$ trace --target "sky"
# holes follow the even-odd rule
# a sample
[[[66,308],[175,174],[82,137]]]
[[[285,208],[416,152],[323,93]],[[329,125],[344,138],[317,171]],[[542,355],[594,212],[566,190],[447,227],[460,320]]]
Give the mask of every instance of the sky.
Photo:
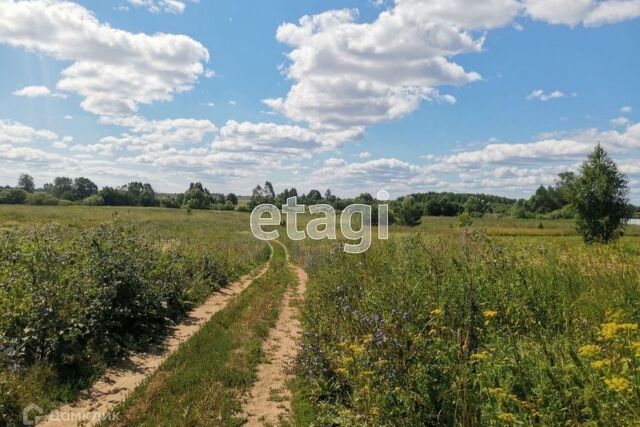
[[[15,185],[20,172],[32,174],[38,187],[58,176],[87,176],[100,186],[149,181],[160,192],[183,192],[190,182],[200,181],[213,192],[248,194],[255,185],[270,179],[277,191],[295,186],[299,192],[329,188],[341,197],[386,190],[394,197],[413,192],[435,191],[482,192],[527,199],[540,184],[552,184],[559,171],[576,170],[597,142],[603,144],[628,178],[633,203],[640,200],[640,0],[332,0],[319,2],[308,0],[158,0],[30,1],[0,0],[0,185]]]

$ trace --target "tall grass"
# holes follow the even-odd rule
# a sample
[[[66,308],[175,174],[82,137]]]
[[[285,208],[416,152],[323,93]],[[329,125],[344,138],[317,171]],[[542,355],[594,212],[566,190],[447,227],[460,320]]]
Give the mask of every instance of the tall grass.
[[[191,218],[165,216],[159,209],[155,215],[146,214],[135,223],[113,220],[106,224],[94,226],[88,221],[69,226],[73,219],[68,219],[56,225],[29,226],[25,224],[0,231],[0,381],[0,415],[4,423],[17,423],[23,407],[34,401],[47,410],[62,402],[75,399],[79,390],[89,385],[103,369],[131,351],[143,349],[158,342],[173,323],[179,320],[183,313],[220,288],[268,258],[269,247],[227,227],[226,219],[216,223],[211,217]]]
[[[310,278],[303,318],[305,333],[299,367],[299,389],[314,406],[316,425],[412,426],[417,425],[574,425],[578,424],[637,425],[640,420],[640,256],[637,246],[585,247],[576,245],[559,250],[539,242],[508,239],[496,240],[476,231],[444,238],[403,237],[376,245],[367,253],[355,256],[337,250],[307,258]]]

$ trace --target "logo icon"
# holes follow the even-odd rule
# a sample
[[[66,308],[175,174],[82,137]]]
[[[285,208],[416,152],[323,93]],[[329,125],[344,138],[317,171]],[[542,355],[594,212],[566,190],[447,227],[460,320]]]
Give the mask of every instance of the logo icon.
[[[31,403],[23,409],[23,424],[26,426],[34,425],[38,422],[42,415],[44,411],[41,407],[33,403]]]

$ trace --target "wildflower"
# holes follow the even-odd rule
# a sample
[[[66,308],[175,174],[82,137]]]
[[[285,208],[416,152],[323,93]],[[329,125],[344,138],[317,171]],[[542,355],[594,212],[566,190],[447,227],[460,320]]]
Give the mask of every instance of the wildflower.
[[[338,368],[334,371],[336,371],[336,373],[342,376],[347,376],[348,372],[349,371],[345,368]]]
[[[601,348],[597,345],[589,344],[583,346],[578,349],[578,354],[582,357],[592,357],[596,356],[599,352]]]
[[[486,351],[482,351],[482,352],[475,353],[472,355],[471,356],[471,360],[478,361],[486,360],[488,358],[488,354]]]
[[[498,419],[505,422],[514,422],[516,419],[515,415],[511,413],[506,412],[502,412],[498,415]]]
[[[592,369],[601,369],[607,366],[609,366],[611,365],[611,361],[609,360],[603,359],[605,360],[598,360],[591,363],[590,365]]]
[[[634,323],[622,323],[610,322],[602,325],[600,335],[603,339],[607,340],[615,338],[620,332],[629,331],[634,331],[638,330],[638,324]]]
[[[635,349],[635,356],[640,358],[640,341],[633,342],[631,346],[634,351]]]
[[[365,347],[360,345],[354,345],[350,346],[350,348],[351,352],[352,351],[354,355],[358,356],[362,355],[365,351]]]
[[[483,316],[487,318],[493,318],[497,316],[497,311],[490,310],[487,310],[483,311]]]
[[[629,392],[632,390],[630,382],[626,379],[622,377],[614,377],[610,378],[605,378],[604,381],[608,388],[613,391],[622,393],[623,392]]]
[[[443,310],[438,308],[436,308],[430,312],[431,315],[436,316],[440,316],[443,312]]]
[[[381,411],[380,408],[376,407],[372,407],[370,410],[370,412],[373,416],[377,416],[379,415]]]

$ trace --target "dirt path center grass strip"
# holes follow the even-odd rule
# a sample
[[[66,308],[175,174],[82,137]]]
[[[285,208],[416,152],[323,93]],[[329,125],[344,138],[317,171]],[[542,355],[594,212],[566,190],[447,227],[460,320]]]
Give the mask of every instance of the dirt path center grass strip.
[[[297,286],[290,287],[285,293],[280,314],[274,328],[271,329],[267,338],[263,344],[262,349],[267,359],[258,366],[257,373],[257,380],[253,386],[243,407],[243,411],[248,420],[244,427],[254,427],[266,425],[275,425],[290,412],[291,404],[291,396],[287,387],[287,381],[292,378],[292,372],[299,347],[300,336],[302,331],[299,319],[299,306],[297,302],[304,297],[307,279],[307,275],[305,271],[289,263],[290,268],[295,271]],[[289,257],[287,252],[287,262]],[[284,247],[281,243],[277,243]]]
[[[215,315],[188,341],[136,389],[128,399],[114,410],[112,419],[102,425],[121,426],[185,426],[237,426],[243,423],[241,415],[241,396],[254,384],[256,367],[260,360],[262,342],[277,319],[285,289],[295,280],[286,263],[284,249],[279,245],[273,245],[273,255],[268,272],[255,281],[241,294]]]

